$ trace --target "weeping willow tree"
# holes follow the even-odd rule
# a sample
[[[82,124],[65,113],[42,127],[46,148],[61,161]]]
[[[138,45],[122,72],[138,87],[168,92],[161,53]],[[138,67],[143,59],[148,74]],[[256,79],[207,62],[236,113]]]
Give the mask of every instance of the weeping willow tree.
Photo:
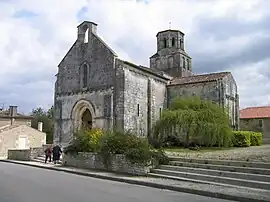
[[[152,142],[155,147],[162,147],[166,142],[168,136],[175,136],[182,140],[183,144],[187,147],[189,147],[191,143],[194,144],[204,146],[210,146],[227,147],[229,144],[232,132],[229,126],[229,120],[227,115],[223,109],[220,106],[209,101],[202,100],[198,97],[192,97],[180,98],[175,98],[172,102],[169,108],[163,111],[160,119],[155,124],[153,130],[152,138]]]

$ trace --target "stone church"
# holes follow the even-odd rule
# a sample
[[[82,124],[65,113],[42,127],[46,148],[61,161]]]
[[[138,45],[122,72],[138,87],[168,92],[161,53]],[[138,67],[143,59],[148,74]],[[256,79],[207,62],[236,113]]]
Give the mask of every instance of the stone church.
[[[66,146],[72,139],[74,132],[84,126],[91,128],[96,127],[107,129],[116,128],[125,130],[131,129],[139,135],[144,136],[151,134],[151,127],[160,116],[162,109],[167,107],[175,96],[199,96],[203,99],[211,100],[228,110],[231,126],[238,129],[239,115],[239,99],[237,91],[237,85],[231,73],[225,72],[196,75],[192,72],[192,58],[185,52],[184,33],[178,30],[166,30],[158,32],[156,36],[157,40],[157,52],[150,57],[150,67],[133,64],[127,61],[121,60],[117,55],[97,34],[97,24],[89,21],[83,21],[77,28],[77,39],[62,60],[58,66],[58,72],[56,76],[54,104],[55,108],[55,117],[54,142]]]

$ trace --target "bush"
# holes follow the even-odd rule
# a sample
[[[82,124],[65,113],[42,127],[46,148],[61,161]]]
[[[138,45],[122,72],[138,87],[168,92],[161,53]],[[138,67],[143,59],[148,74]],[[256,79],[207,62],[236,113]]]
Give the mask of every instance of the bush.
[[[124,154],[127,149],[128,149],[127,140],[127,134],[125,133],[120,132],[116,131],[107,131],[104,135],[100,140],[100,149],[101,153],[105,155],[105,154],[109,155],[110,154]]]
[[[232,146],[237,147],[243,147],[256,146],[260,146],[262,143],[262,134],[258,132],[246,131],[233,131]]]
[[[109,131],[101,138],[100,147],[100,151],[103,156],[106,157],[111,154],[125,154],[126,158],[132,163],[141,163],[145,164],[151,160],[152,155],[150,146],[145,138],[140,138],[130,132]]]
[[[70,145],[64,149],[64,152],[67,153],[87,152],[95,152],[99,151],[100,143],[100,139],[103,135],[103,131],[97,128],[93,128],[95,129],[87,130],[82,130],[75,133],[74,138]]]
[[[262,145],[262,133],[258,132],[251,132],[250,140],[251,142],[251,146],[258,146]]]
[[[250,132],[248,131],[233,131],[232,146],[237,147],[249,147],[251,145],[250,136]]]

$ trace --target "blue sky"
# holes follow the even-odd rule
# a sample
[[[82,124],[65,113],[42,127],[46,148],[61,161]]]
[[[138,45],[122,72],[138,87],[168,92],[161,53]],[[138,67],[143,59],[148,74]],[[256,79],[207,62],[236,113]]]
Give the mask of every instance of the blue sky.
[[[33,108],[40,107],[49,108],[53,101],[53,90],[57,66],[69,48],[75,42],[77,31],[76,26],[83,20],[95,21],[98,25],[98,33],[121,58],[138,64],[149,65],[149,58],[156,50],[156,32],[169,28],[169,21],[173,29],[179,29],[186,34],[185,44],[187,53],[193,58],[193,70],[197,73],[202,73],[222,71],[231,71],[237,82],[240,96],[240,104],[242,108],[247,106],[270,105],[270,53],[270,13],[268,9],[270,5],[270,0],[167,0],[150,0],[146,1],[126,0],[41,0],[37,1],[29,0],[0,0],[0,83],[0,106],[18,105],[21,112],[28,113]]]

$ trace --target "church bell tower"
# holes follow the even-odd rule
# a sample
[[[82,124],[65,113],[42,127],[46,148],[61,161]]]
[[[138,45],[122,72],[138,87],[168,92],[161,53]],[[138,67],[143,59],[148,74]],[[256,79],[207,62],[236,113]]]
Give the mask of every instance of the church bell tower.
[[[192,60],[190,56],[185,52],[184,41],[184,33],[178,30],[173,30],[169,29],[164,31],[158,32],[156,36],[157,40],[157,51],[154,55],[150,57],[150,68],[157,70],[162,71],[173,77],[185,77],[193,75],[192,70]]]

